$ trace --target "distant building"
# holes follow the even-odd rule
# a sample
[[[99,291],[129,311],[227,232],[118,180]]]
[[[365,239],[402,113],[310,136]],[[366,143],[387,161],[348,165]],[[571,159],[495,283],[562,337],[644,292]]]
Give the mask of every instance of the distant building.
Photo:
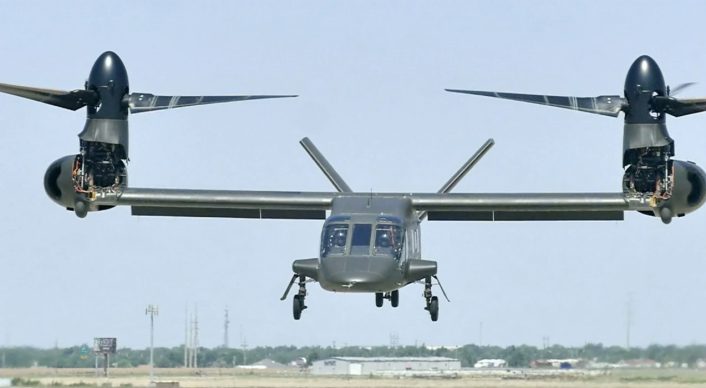
[[[243,369],[281,369],[288,368],[288,366],[277,362],[268,358],[264,359],[249,365],[239,365],[238,368]]]
[[[315,361],[310,369],[312,374],[317,375],[365,375],[384,372],[403,372],[407,371],[430,372],[457,371],[461,369],[461,362],[456,359],[444,357],[333,357],[327,359]]]
[[[662,364],[654,360],[646,359],[633,359],[631,360],[624,360],[618,363],[618,367],[625,368],[660,368]]]
[[[567,369],[580,368],[586,366],[586,361],[581,359],[541,359],[537,360],[533,360],[530,364],[530,368],[546,368]]]
[[[299,357],[295,359],[291,361],[290,361],[288,365],[291,367],[302,368],[306,368],[307,366],[307,359],[304,357]]]
[[[476,368],[503,368],[507,367],[507,364],[506,360],[500,359],[483,359],[476,362],[473,367]]]

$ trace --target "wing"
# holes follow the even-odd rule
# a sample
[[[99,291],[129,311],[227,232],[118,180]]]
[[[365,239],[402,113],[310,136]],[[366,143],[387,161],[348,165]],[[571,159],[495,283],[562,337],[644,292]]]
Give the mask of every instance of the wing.
[[[623,220],[624,211],[648,211],[652,210],[647,204],[627,199],[622,193],[522,193],[460,194],[410,194],[412,205],[416,210],[428,212],[429,221],[528,221],[575,220],[579,221],[600,220]]]
[[[254,191],[198,190],[127,188],[119,192],[103,195],[91,201],[97,205],[112,206],[131,206],[133,215],[158,216],[299,219],[324,219],[335,198],[340,195],[365,197],[378,196],[405,198],[410,200],[414,210],[428,212],[429,220],[500,221],[581,220],[622,220],[624,211],[652,211],[646,203],[628,199],[621,193],[501,193],[495,194],[433,193],[354,193]]]
[[[132,215],[151,216],[210,217],[231,218],[290,219],[325,219],[326,211],[331,207],[331,203],[335,193],[250,191],[198,190],[127,188],[119,192],[96,198],[93,202],[98,205],[117,206],[132,206]]]

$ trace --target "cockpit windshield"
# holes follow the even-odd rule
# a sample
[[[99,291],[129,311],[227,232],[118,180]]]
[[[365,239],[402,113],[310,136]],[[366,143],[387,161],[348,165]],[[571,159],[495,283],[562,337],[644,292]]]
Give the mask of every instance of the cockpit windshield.
[[[375,239],[375,245],[374,254],[379,255],[392,255],[399,258],[402,250],[403,236],[400,226],[391,224],[379,224],[376,226]]]
[[[402,226],[393,220],[385,219],[379,219],[375,223],[351,223],[347,220],[336,221],[325,226],[321,242],[321,257],[333,255],[338,256],[346,255],[363,256],[373,255],[384,256],[393,256],[400,260],[404,244],[404,232]]]
[[[348,224],[331,224],[325,228],[322,240],[322,246],[321,250],[322,256],[333,255],[341,255],[345,254],[346,245],[348,236]]]
[[[370,255],[370,243],[372,231],[372,224],[355,224],[354,226],[352,239],[351,246],[351,255]]]

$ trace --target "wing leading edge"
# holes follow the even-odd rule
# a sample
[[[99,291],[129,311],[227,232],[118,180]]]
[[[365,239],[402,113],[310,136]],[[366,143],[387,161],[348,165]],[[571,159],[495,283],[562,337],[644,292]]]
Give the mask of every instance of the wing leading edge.
[[[623,211],[647,211],[652,210],[647,204],[626,199],[622,193],[477,193],[356,193],[200,190],[199,190],[127,188],[122,191],[93,199],[94,204],[110,206],[131,206],[133,215],[157,216],[296,219],[324,219],[334,199],[339,196],[386,197],[408,198],[415,210],[428,212],[430,220],[497,221],[582,220],[623,220]]]
[[[97,198],[93,201],[99,205],[126,206],[132,206],[132,215],[149,216],[208,217],[231,218],[297,219],[325,219],[326,210],[330,208],[334,193],[250,191],[199,190],[168,189],[127,188],[112,195]]]
[[[495,194],[457,194],[433,195],[421,194],[411,197],[414,208],[423,208],[427,210],[430,221],[603,221],[624,220],[624,211],[651,209],[646,205],[632,202],[626,199],[622,193],[497,193]]]

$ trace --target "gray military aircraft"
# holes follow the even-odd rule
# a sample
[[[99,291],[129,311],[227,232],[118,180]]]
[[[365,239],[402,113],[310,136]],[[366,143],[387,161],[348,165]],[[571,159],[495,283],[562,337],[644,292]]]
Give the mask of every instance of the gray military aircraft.
[[[294,284],[298,282],[299,290],[293,298],[293,317],[298,320],[306,307],[306,282],[317,281],[325,291],[374,293],[376,306],[381,307],[386,298],[394,308],[398,306],[400,288],[418,281],[424,284],[424,306],[433,321],[438,320],[439,300],[432,292],[433,280],[438,284],[436,261],[421,259],[420,223],[425,219],[455,221],[622,220],[626,210],[650,210],[646,202],[627,198],[621,193],[599,193],[455,194],[449,192],[466,173],[494,143],[492,139],[486,142],[437,193],[384,193],[354,192],[308,139],[304,138],[301,143],[338,191],[332,192],[240,191],[133,188],[124,185],[109,187],[90,187],[91,193],[82,193],[71,189],[75,182],[75,173],[59,174],[56,179],[45,179],[46,191],[54,201],[64,206],[74,202],[73,208],[103,209],[115,206],[131,206],[133,216],[216,217],[275,219],[324,219],[318,257],[293,261],[292,268],[294,273],[282,297],[286,298]],[[88,205],[77,205],[84,200]]]
[[[305,307],[307,281],[318,281],[323,288],[330,291],[374,293],[376,305],[380,308],[386,298],[394,308],[399,305],[399,288],[417,282],[423,282],[425,307],[434,322],[438,319],[439,301],[432,293],[433,279],[438,283],[436,261],[422,259],[419,223],[425,220],[456,221],[623,220],[625,210],[660,215],[665,222],[671,220],[671,214],[683,215],[699,208],[706,198],[706,173],[690,162],[672,161],[673,143],[667,136],[662,117],[648,122],[641,110],[651,106],[645,99],[674,112],[693,110],[700,100],[676,100],[668,96],[666,102],[649,90],[643,90],[644,80],[630,81],[643,74],[633,66],[628,74],[627,90],[637,90],[636,95],[582,99],[545,97],[554,104],[613,115],[622,110],[626,111],[626,157],[635,171],[629,173],[621,193],[449,193],[453,187],[493,144],[492,139],[485,143],[437,193],[372,193],[354,192],[306,137],[301,143],[335,187],[336,192],[303,192],[135,188],[127,186],[127,170],[122,159],[100,158],[105,170],[120,170],[120,179],[92,179],[91,170],[85,172],[81,167],[86,154],[81,138],[82,154],[63,157],[49,166],[44,179],[45,190],[51,199],[80,216],[117,206],[131,206],[133,215],[147,216],[218,217],[271,219],[324,219],[318,257],[293,261],[294,273],[283,295],[284,300],[296,282],[300,288],[293,298],[293,316],[298,320]],[[116,144],[109,137],[93,141],[100,147],[110,148]],[[663,147],[654,138],[662,134]]]

